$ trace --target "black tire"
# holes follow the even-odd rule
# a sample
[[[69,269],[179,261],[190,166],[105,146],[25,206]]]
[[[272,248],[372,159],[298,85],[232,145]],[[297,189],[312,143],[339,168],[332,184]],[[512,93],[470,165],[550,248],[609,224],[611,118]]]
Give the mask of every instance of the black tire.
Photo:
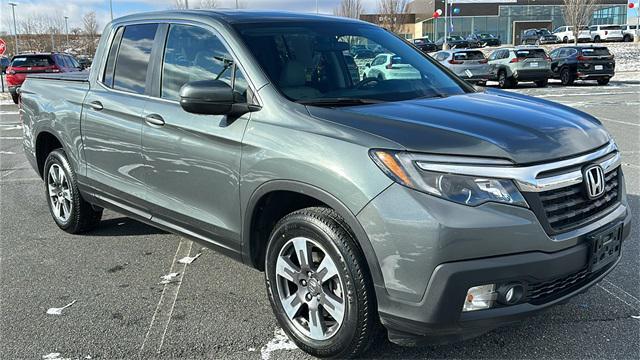
[[[600,78],[602,79],[598,79],[597,82],[600,85],[604,85],[602,86],[606,85],[610,82],[610,78]]]
[[[541,80],[535,81],[536,86],[539,87],[546,87],[548,84],[548,79],[543,79],[545,80]]]
[[[18,94],[14,93],[11,93],[11,96],[14,103],[17,104],[19,103],[19,98],[20,98]]]
[[[346,223],[333,209],[314,207],[296,211],[286,216],[278,222],[272,231],[266,253],[265,264],[265,280],[272,308],[280,326],[299,348],[313,356],[347,358],[361,356],[374,341],[380,337],[382,327],[377,316],[377,307],[373,286],[364,257]],[[277,261],[293,240],[310,239],[321,246],[326,254],[334,263],[338,275],[334,279],[342,279],[340,287],[347,296],[343,296],[344,314],[342,322],[331,336],[326,339],[318,340],[305,333],[301,325],[287,315],[281,300],[283,289],[290,284],[282,285],[283,277],[277,274]],[[308,273],[307,268],[298,261],[298,272],[294,272],[301,285],[296,286],[295,293],[306,292],[311,300],[315,295],[309,296],[312,274],[308,277],[309,283],[304,282],[298,277]],[[310,317],[309,304],[302,302],[294,313],[301,317]],[[311,259],[309,269],[319,269]],[[324,297],[326,283],[319,282]],[[319,301],[322,295],[317,295]]]
[[[505,89],[510,87],[512,82],[511,81],[507,76],[506,71],[504,70],[500,70],[498,73],[498,83],[500,88]]]
[[[562,85],[566,86],[570,86],[574,83],[575,79],[573,75],[570,71],[569,68],[566,67],[561,70],[560,74],[560,78]]]
[[[45,162],[44,169],[44,179],[45,193],[47,197],[47,201],[52,217],[58,226],[63,230],[69,233],[75,234],[87,231],[98,225],[102,216],[102,209],[98,210],[94,209],[91,205],[83,199],[78,189],[76,175],[68,161],[65,152],[61,149],[56,149],[49,154]],[[50,195],[49,182],[50,172],[53,166],[57,164],[56,169],[61,169],[64,173],[68,185],[70,208],[68,219],[62,220],[54,214],[54,210],[53,202]]]
[[[627,34],[625,34],[623,38],[623,42],[629,42],[633,41],[633,37],[631,35]]]
[[[601,41],[601,40],[600,36],[595,36],[594,38],[594,42],[596,43],[600,43]]]
[[[568,43],[569,41],[568,37],[566,35],[563,39],[563,43]]]

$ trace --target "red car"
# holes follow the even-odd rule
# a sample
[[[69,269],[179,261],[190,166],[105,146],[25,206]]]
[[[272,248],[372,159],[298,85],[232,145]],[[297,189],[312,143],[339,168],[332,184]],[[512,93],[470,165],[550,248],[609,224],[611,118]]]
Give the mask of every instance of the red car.
[[[82,67],[74,57],[68,54],[60,53],[37,53],[33,54],[24,54],[14,56],[10,64],[6,70],[6,79],[13,101],[17,104],[19,100],[19,88],[25,80],[28,74],[35,73],[47,73],[70,72],[82,71]]]

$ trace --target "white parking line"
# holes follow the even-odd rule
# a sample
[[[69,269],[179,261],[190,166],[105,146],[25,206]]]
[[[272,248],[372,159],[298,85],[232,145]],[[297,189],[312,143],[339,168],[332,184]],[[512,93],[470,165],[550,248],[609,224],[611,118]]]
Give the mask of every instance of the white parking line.
[[[179,275],[172,281],[165,284],[161,295],[147,332],[139,351],[139,357],[150,357],[160,353],[171,318],[180,287],[187,265],[188,264],[179,264],[177,260],[190,255],[193,243],[185,239],[181,239],[173,259],[169,273],[178,273]]]
[[[614,287],[609,285],[610,281],[605,283],[604,281],[596,285],[600,288],[612,296],[636,311],[640,311],[640,304],[635,297],[631,296],[632,300],[627,297],[628,293],[622,290],[622,292]]]
[[[11,137],[13,136],[0,136],[0,140],[21,140],[24,138],[16,136]]]
[[[601,118],[598,119],[602,120],[609,121],[622,124],[633,126],[637,126],[640,127],[640,124],[633,123],[617,120],[610,119],[601,117]]]

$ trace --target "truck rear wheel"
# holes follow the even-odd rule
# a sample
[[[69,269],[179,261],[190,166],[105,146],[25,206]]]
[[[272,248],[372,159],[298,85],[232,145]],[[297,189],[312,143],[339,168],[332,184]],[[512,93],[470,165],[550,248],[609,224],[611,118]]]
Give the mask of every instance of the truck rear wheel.
[[[314,207],[296,211],[286,216],[276,224],[270,237],[265,260],[265,279],[272,308],[280,326],[299,348],[313,356],[347,358],[361,355],[380,333],[381,326],[378,319],[375,295],[364,258],[346,224],[336,212],[329,208]]]
[[[69,233],[80,233],[91,229],[98,224],[102,216],[102,210],[96,210],[87,202],[82,197],[77,186],[76,174],[71,167],[67,159],[66,155],[62,149],[56,149],[49,154],[45,162],[44,169],[45,190],[51,215],[58,226],[63,230]]]

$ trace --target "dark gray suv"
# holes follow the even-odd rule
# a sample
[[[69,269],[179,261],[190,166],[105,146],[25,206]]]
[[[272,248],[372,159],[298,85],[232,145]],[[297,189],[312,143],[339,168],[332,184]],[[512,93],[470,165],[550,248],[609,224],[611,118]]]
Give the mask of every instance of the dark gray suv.
[[[44,182],[44,193],[54,221],[64,230],[76,234],[98,226],[104,207],[196,241],[264,272],[267,291],[279,324],[300,348],[316,356],[350,357],[362,354],[386,327],[390,339],[398,344],[441,343],[466,339],[564,301],[598,282],[618,263],[623,239],[629,235],[630,214],[618,150],[611,136],[593,116],[548,101],[491,89],[476,89],[402,39],[372,24],[348,19],[279,12],[175,11],[134,15],[115,20],[104,30],[90,73],[31,75],[21,90],[25,153]],[[367,64],[354,63],[348,50],[360,45],[395,55],[385,70],[391,73],[401,68],[405,77],[360,77]]]

